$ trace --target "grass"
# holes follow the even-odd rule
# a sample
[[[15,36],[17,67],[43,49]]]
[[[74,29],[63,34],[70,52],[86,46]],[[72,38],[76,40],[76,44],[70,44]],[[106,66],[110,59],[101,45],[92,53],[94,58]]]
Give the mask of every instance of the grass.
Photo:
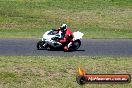
[[[76,82],[77,69],[80,65],[81,66],[85,69],[88,74],[132,74],[132,67],[131,65],[132,61],[132,57],[87,57],[83,56],[77,57],[76,56],[70,57],[59,57],[45,56],[47,57],[41,56],[18,56],[20,57],[9,56],[3,57],[5,56],[1,56],[0,59],[0,87],[3,88],[52,88],[81,88],[79,87],[88,88],[97,88],[95,87],[102,88],[107,88],[105,87],[114,88],[130,88],[132,87],[132,83],[126,84],[87,84],[83,86],[78,85]]]
[[[60,24],[61,23],[67,23],[72,30],[75,31],[79,30],[80,31],[86,34],[83,36],[86,38],[132,38],[132,9],[132,1],[130,0],[78,0],[28,0],[0,0],[0,37],[3,38],[35,38],[33,37],[37,38],[41,36],[44,32],[51,28],[57,28]]]

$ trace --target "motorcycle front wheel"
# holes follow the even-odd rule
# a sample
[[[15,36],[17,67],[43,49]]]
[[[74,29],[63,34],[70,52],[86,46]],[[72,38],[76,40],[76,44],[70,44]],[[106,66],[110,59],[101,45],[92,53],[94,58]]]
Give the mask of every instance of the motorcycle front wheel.
[[[46,44],[45,46],[45,41],[39,41],[37,44],[37,48],[38,50],[42,50],[47,49]]]

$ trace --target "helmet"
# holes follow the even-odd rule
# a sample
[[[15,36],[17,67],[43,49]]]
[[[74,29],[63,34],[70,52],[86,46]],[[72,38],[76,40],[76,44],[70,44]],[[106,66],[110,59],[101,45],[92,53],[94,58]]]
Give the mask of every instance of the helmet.
[[[67,25],[65,24],[61,24],[60,28],[62,31],[66,31],[67,27]]]

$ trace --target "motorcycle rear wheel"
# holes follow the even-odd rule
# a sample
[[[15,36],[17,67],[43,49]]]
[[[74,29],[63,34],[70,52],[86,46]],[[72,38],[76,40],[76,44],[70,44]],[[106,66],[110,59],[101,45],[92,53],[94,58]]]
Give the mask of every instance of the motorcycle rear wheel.
[[[81,41],[79,40],[75,40],[70,48],[70,50],[73,50],[74,51],[78,49],[81,45]]]

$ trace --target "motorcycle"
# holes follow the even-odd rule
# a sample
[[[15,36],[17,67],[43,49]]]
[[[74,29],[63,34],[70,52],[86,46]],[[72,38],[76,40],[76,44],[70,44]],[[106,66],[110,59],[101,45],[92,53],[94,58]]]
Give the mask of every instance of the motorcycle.
[[[74,37],[73,39],[73,43],[69,42],[71,43],[67,42],[63,44],[62,44],[58,42],[55,41],[58,41],[60,36],[58,32],[56,31],[54,30],[56,29],[52,29],[48,31],[43,34],[43,36],[40,41],[38,41],[37,45],[37,49],[40,50],[61,50],[65,47],[63,46],[69,45],[69,51],[74,51],[78,49],[81,45],[81,40],[84,34],[78,31],[73,33]]]

